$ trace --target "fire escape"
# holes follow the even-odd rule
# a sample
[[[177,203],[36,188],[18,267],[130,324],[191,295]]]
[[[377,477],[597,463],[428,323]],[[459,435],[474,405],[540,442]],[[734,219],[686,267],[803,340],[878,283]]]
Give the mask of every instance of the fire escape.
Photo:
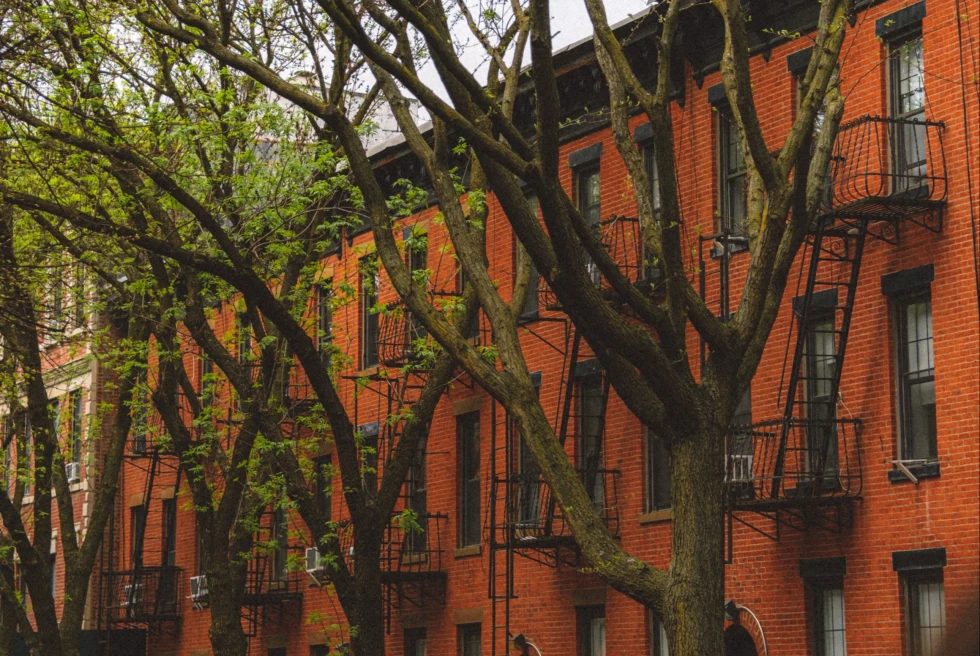
[[[367,376],[359,375],[348,377],[360,386],[358,394],[373,395],[377,403],[371,410],[371,422],[359,424],[358,416],[364,404],[355,400],[354,422],[370,450],[364,457],[366,467],[374,469],[375,473],[364,472],[365,485],[376,490],[379,473],[385,470],[405,429],[404,416],[418,399],[436,357],[426,330],[399,299],[386,304],[378,319],[377,366]],[[428,510],[426,486],[426,457],[431,454],[423,442],[415,455],[397,505],[385,529],[381,555],[381,577],[386,628],[390,632],[393,612],[409,607],[424,608],[428,602],[445,605],[448,574],[445,557],[449,540],[447,532],[448,514]],[[348,567],[353,575],[357,567],[350,530],[342,535],[341,548],[349,550]],[[489,336],[478,320],[470,331],[475,344],[489,344]],[[454,292],[429,290],[430,298],[455,296]]]
[[[181,614],[182,570],[174,564],[175,542],[168,542],[168,536],[161,534],[160,556],[148,563],[145,546],[148,527],[152,521],[160,521],[151,509],[155,489],[159,489],[160,478],[167,477],[176,490],[180,483],[181,467],[175,455],[155,440],[148,440],[145,430],[128,441],[124,457],[124,467],[141,469],[145,474],[141,503],[129,509],[136,520],[131,527],[131,551],[127,561],[125,552],[120,559],[114,551],[118,540],[115,512],[110,516],[109,535],[101,555],[102,586],[98,600],[98,623],[105,631],[99,635],[107,649],[111,644],[113,631],[117,629],[144,629],[151,635],[164,633],[173,635],[178,631]]]
[[[861,419],[838,416],[839,392],[864,251],[869,238],[897,245],[903,224],[911,223],[936,233],[941,230],[946,198],[945,159],[942,142],[943,124],[938,122],[865,116],[840,127],[822,211],[811,226],[802,251],[799,287],[803,290],[793,301],[793,328],[787,337],[783,380],[780,391],[781,417],[732,428],[727,446],[728,559],[731,555],[733,521],[778,540],[780,525],[801,529],[814,526],[838,532],[851,524],[854,500],[862,498]],[[727,247],[719,271],[722,310],[727,314]],[[751,517],[765,516],[773,528],[764,530]],[[723,246],[732,240],[723,234],[719,240]]]
[[[492,655],[508,655],[511,639],[511,603],[515,597],[515,568],[517,555],[546,567],[581,566],[581,556],[569,526],[516,426],[494,400],[492,404],[489,521],[490,568],[488,584],[492,607]],[[597,360],[586,352],[581,335],[566,317],[536,317],[523,328],[550,348],[562,361],[560,385],[554,423],[559,442],[563,447],[571,439],[576,454],[575,469],[609,531],[618,538],[620,528],[617,489],[619,471],[606,468],[604,459],[605,417],[611,384]],[[600,223],[598,229],[604,246],[633,285],[652,288],[661,281],[655,268],[644,266],[638,219],[615,216]],[[554,294],[541,283],[539,296],[547,310],[561,310]],[[613,296],[603,278],[599,283],[603,293]],[[531,377],[540,386],[540,374]]]

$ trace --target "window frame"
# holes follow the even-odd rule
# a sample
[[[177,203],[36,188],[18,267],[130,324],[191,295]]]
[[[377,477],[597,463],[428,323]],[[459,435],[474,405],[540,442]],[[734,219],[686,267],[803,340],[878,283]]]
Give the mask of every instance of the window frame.
[[[944,577],[942,568],[929,568],[920,570],[910,570],[902,573],[902,578],[905,618],[907,629],[906,633],[907,647],[909,656],[938,656],[943,653],[943,648],[948,638],[948,627],[947,620]],[[921,649],[921,636],[922,628],[919,614],[921,598],[918,586],[939,584],[941,609],[941,627],[941,636],[939,648],[932,650],[931,654]]]
[[[427,649],[427,632],[425,628],[410,628],[404,630],[404,650],[405,656],[418,656],[419,641],[421,641],[422,652],[422,656],[425,656]]]
[[[809,615],[810,623],[809,640],[815,656],[846,656],[847,650],[847,639],[846,606],[844,598],[844,589],[842,577],[817,577],[808,579],[806,583],[809,602]],[[834,627],[827,629],[827,617],[825,613],[825,594],[832,591],[840,591],[840,609],[842,626],[838,629]],[[844,653],[828,652],[827,634],[836,632],[843,634]]]
[[[537,319],[540,314],[540,303],[539,298],[540,276],[532,259],[528,256],[531,269],[525,300],[518,319],[521,323]],[[514,277],[516,283],[518,265],[520,254],[524,249],[515,232],[513,236],[514,248],[513,252],[514,264]],[[539,200],[535,194],[528,194],[527,200],[531,214],[537,219],[540,213]]]
[[[329,369],[332,363],[333,345],[333,314],[332,301],[333,297],[332,280],[328,280],[320,283],[317,287],[317,344],[322,364]]]
[[[69,391],[68,400],[70,410],[69,415],[69,437],[71,449],[71,462],[77,466],[77,474],[75,478],[68,481],[70,483],[80,481],[82,477],[83,445],[84,412],[82,402],[82,388],[78,387]]]
[[[288,509],[282,500],[274,506],[272,518],[272,540],[276,542],[276,546],[273,551],[273,556],[270,580],[274,582],[285,582],[289,576],[289,516]]]
[[[328,454],[316,457],[313,461],[314,471],[314,496],[318,507],[325,521],[331,521],[332,513],[332,476],[329,474],[332,469],[332,455]]]
[[[405,484],[407,493],[406,502],[406,509],[412,510],[417,516],[418,530],[408,531],[405,537],[405,547],[407,552],[415,554],[427,553],[427,475],[426,438],[423,438],[418,445],[414,454]]]
[[[482,623],[473,623],[457,624],[457,653],[461,656],[482,656]],[[478,644],[477,654],[473,654],[467,650],[467,646],[472,646],[472,641],[475,637],[477,646]]]
[[[887,43],[888,53],[887,75],[888,79],[888,116],[894,119],[916,121],[924,121],[926,104],[925,93],[925,63],[924,40],[920,22],[907,29],[899,32],[889,38]],[[905,193],[916,189],[924,184],[927,175],[928,153],[924,153],[924,158],[910,165],[903,149],[908,128],[915,130],[915,126],[899,125],[892,125],[890,163],[892,173],[893,193]],[[911,44],[918,42],[919,64],[922,92],[922,103],[920,107],[906,111],[901,110],[903,95],[913,95],[911,85],[907,94],[903,94],[902,63],[902,52]],[[909,172],[920,169],[922,173],[917,175]],[[921,133],[925,139],[924,127]],[[916,178],[920,179],[919,183],[914,182]]]
[[[602,204],[601,199],[602,187],[600,159],[595,159],[574,169],[574,174],[576,205],[583,218],[590,227],[597,232],[601,231],[602,212]],[[601,274],[595,262],[585,252],[586,267],[589,276],[598,287],[601,283]],[[587,180],[595,180],[597,202],[590,203],[586,194],[586,184]]]
[[[604,604],[576,606],[577,652],[578,656],[606,656],[606,616]],[[599,653],[595,653],[593,647],[597,641],[597,637],[593,631],[597,620],[603,620],[598,624],[602,626],[602,630],[599,648]]]
[[[148,508],[143,504],[130,507],[130,555],[132,566],[134,569],[142,565],[145,552],[145,543],[148,513]],[[143,534],[140,540],[143,544],[138,544],[138,534],[141,528]],[[137,546],[141,547],[137,552]]]
[[[360,367],[362,371],[379,365],[379,313],[370,311],[379,303],[380,273],[377,269],[378,264],[376,258],[369,256],[360,260],[359,286],[360,322]]]
[[[747,203],[747,175],[746,154],[730,109],[725,105],[716,107],[717,140],[717,160],[719,188],[719,228],[721,233],[726,233],[731,237],[746,237]],[[742,188],[742,208],[741,225],[736,225],[732,212],[733,206],[732,190],[740,179]],[[729,166],[732,145],[740,152],[741,167],[733,170]]]
[[[457,545],[462,548],[481,544],[481,503],[480,451],[480,411],[476,410],[456,416],[456,425],[459,457],[457,471],[458,481],[457,512],[458,518]],[[476,465],[474,471],[469,471],[471,463]],[[473,453],[469,454],[469,449],[473,449]],[[471,511],[475,516],[471,517]]]
[[[896,370],[898,430],[898,458],[904,462],[919,462],[930,463],[938,461],[938,432],[934,407],[933,414],[932,435],[927,435],[929,453],[926,458],[914,458],[914,446],[915,436],[911,428],[911,387],[917,384],[932,383],[935,398],[935,386],[934,331],[932,325],[933,318],[931,288],[925,287],[897,295],[894,300],[894,311],[896,350]],[[927,303],[928,315],[927,323],[929,330],[927,339],[932,368],[923,371],[931,371],[931,374],[923,375],[911,381],[909,356],[908,311],[910,307],[923,301]]]
[[[672,508],[670,493],[671,478],[670,453],[663,442],[651,428],[645,427],[645,512],[649,513],[668,510]],[[657,489],[657,484],[666,471],[665,477],[667,481],[666,499],[662,499]],[[666,469],[664,470],[655,465],[662,460],[666,455]]]
[[[647,609],[647,620],[649,647],[648,653],[652,656],[669,656],[669,642],[664,623],[657,612],[652,609]]]
[[[605,459],[604,437],[606,413],[605,405],[608,401],[604,378],[602,372],[598,372],[575,377],[577,411],[578,411],[576,431],[577,436],[576,445],[576,461],[586,490],[596,507],[601,510],[605,505],[605,495],[603,470]],[[597,445],[598,454],[595,463],[588,460],[585,451],[586,444],[585,405],[587,397],[585,393],[586,385],[590,387],[595,386],[598,392],[600,414],[595,417],[597,421],[597,431],[594,437]],[[594,473],[596,477],[591,483],[585,478]],[[589,468],[592,463],[596,465],[594,472]]]

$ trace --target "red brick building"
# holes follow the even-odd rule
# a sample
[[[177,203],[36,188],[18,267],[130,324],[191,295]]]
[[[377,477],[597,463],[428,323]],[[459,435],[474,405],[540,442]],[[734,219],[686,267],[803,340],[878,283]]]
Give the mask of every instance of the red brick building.
[[[733,427],[726,466],[729,483],[727,552],[704,557],[726,559],[732,653],[932,655],[961,632],[975,631],[980,572],[980,349],[976,238],[980,196],[976,8],[954,0],[863,2],[844,44],[840,76],[846,103],[824,214],[802,252],[770,343]],[[385,588],[389,654],[519,654],[506,636],[524,635],[545,655],[666,654],[656,618],[585,571],[573,541],[500,408],[462,373],[436,412],[423,457],[406,485],[404,504],[418,510],[425,532],[407,537],[392,528]],[[543,402],[603,515],[629,552],[661,567],[669,563],[671,520],[666,452],[610,391],[601,368],[543,287],[528,302],[522,341]],[[200,586],[195,516],[183,496],[176,462],[135,453],[125,468],[103,585],[94,596],[91,629],[145,628],[153,655],[209,653],[207,600]],[[744,244],[744,166],[740,145],[728,126],[718,67],[722,33],[708,6],[684,12],[682,53],[675,67],[673,114],[685,244],[691,254],[690,276],[721,317],[736,308],[748,257]],[[373,314],[365,309],[397,299],[383,278],[365,293],[359,260],[371,253],[372,233],[355,230],[321,272],[323,281],[350,283],[360,296],[320,317],[341,360],[338,385],[368,444],[384,445],[387,416],[407,400],[401,365],[410,349],[411,326],[401,313]],[[556,54],[565,115],[562,184],[600,226],[605,244],[636,281],[658,275],[642,264],[632,187],[604,116],[586,113],[605,100],[590,40]],[[255,654],[322,654],[346,641],[341,608],[314,572],[288,571],[273,586],[262,580],[242,616]],[[791,126],[818,4],[793,1],[754,11],[752,77],[766,139],[777,145]],[[434,293],[456,290],[456,265],[433,207],[405,220],[410,257],[431,270]],[[143,521],[143,566],[173,602],[132,618],[122,602],[133,579],[132,540]],[[505,289],[514,277],[515,237],[492,198],[487,236],[491,270]],[[394,181],[418,170],[403,144],[393,142],[374,151],[380,174]],[[302,559],[309,541],[298,517],[267,516],[269,536],[282,536],[281,521],[289,525],[285,558]],[[657,21],[641,18],[617,28],[642,58]],[[650,125],[639,115],[631,123],[638,146],[646,150]],[[330,503],[334,518],[344,518],[342,495],[335,488]],[[233,330],[232,309],[221,315]],[[185,364],[199,357],[189,347]]]

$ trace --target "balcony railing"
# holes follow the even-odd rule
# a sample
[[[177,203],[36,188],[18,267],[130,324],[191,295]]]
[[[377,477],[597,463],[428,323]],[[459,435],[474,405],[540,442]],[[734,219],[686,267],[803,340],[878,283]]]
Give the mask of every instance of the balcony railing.
[[[841,219],[895,220],[910,219],[938,232],[941,226],[941,211],[947,197],[947,183],[944,148],[942,139],[944,124],[919,118],[895,118],[865,116],[841,126],[836,142],[831,170],[828,214]]]
[[[389,303],[379,322],[378,349],[379,362],[386,366],[398,367],[410,365],[420,367],[425,366],[425,352],[424,343],[428,333],[422,324],[405,307],[403,302]]]
[[[110,585],[108,611],[110,620],[114,622],[146,624],[176,620],[180,615],[182,569],[171,566],[146,566],[137,570],[113,571],[109,576]]]
[[[733,428],[728,437],[726,460],[726,485],[729,497],[736,508],[759,508],[829,502],[859,497],[862,489],[862,473],[859,436],[860,421],[852,419],[820,420],[794,419],[777,419]]]
[[[444,554],[446,546],[443,541],[446,531],[447,515],[439,513],[425,513],[416,515],[409,519],[402,515],[395,515],[387,527],[383,552],[382,579],[388,582],[398,582],[414,578],[437,577],[445,576],[444,561]]]
[[[567,542],[572,543],[571,531],[548,486],[538,473],[519,474],[497,480],[496,488],[507,487],[504,531],[517,549],[523,546],[534,548]],[[609,531],[615,536],[619,535],[619,519],[617,490],[618,470],[599,469],[595,470],[579,470],[578,474]]]

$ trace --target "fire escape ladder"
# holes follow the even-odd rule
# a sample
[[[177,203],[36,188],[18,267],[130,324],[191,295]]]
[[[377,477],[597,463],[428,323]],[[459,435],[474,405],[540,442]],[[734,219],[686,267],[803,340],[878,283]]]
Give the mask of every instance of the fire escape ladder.
[[[148,475],[145,480],[142,509],[141,507],[142,520],[134,527],[132,563],[132,568],[124,602],[127,609],[127,617],[134,617],[142,612],[143,598],[142,599],[143,585],[142,577],[143,569],[143,557],[146,529],[148,522],[153,486],[159,462],[159,449],[153,446]]]
[[[868,232],[868,221],[861,220],[842,226],[828,217],[819,220],[810,239],[810,258],[804,295],[797,304],[797,336],[784,404],[783,424],[770,492],[772,499],[782,497],[788,450],[803,450],[802,456],[813,472],[823,472],[832,458],[836,458],[837,430],[836,406],[865,243]],[[800,422],[805,422],[809,439],[789,445],[790,434]]]
[[[491,600],[491,656],[508,656],[510,605],[511,599],[515,597],[513,588],[514,572],[514,546],[513,523],[511,519],[512,496],[511,483],[514,453],[506,411],[502,413],[502,418],[498,418],[498,405],[496,399],[491,398],[491,433],[492,449],[490,463],[492,488],[489,506],[489,523],[490,545],[488,583],[488,595]],[[498,475],[498,464],[501,458],[505,464],[503,476]],[[502,500],[503,508],[499,508]],[[503,439],[498,439],[502,433]]]

